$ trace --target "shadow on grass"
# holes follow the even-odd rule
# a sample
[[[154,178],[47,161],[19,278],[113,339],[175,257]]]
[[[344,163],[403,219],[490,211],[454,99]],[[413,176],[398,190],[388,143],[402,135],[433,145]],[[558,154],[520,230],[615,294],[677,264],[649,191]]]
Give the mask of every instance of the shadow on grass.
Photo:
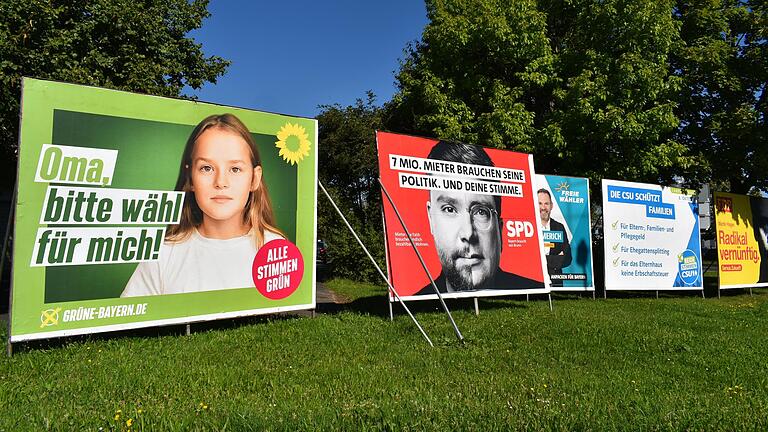
[[[374,296],[362,297],[346,303],[318,303],[317,312],[325,314],[337,314],[343,312],[347,312],[384,317],[389,317],[389,307],[386,295]],[[505,308],[526,308],[531,307],[525,301],[525,296],[514,296],[512,297],[490,297],[478,298],[478,306],[481,312],[485,310]],[[405,301],[412,313],[429,313],[433,312],[444,313],[438,299],[431,300]],[[473,298],[464,299],[445,299],[446,306],[451,312],[455,311],[474,312],[475,308]],[[395,315],[404,314],[405,311],[399,302],[394,302],[391,307]],[[547,301],[545,296],[530,295],[531,304],[537,301]]]
[[[176,324],[172,325],[159,326],[135,329],[130,329],[64,337],[17,342],[13,344],[13,354],[26,352],[61,348],[93,341],[118,340],[126,338],[155,338],[183,336],[187,335],[187,324]],[[190,333],[201,333],[209,331],[232,329],[268,322],[296,320],[302,318],[298,312],[234,318],[189,323]],[[310,311],[305,311],[304,315],[309,315]],[[6,340],[8,335],[4,335]]]

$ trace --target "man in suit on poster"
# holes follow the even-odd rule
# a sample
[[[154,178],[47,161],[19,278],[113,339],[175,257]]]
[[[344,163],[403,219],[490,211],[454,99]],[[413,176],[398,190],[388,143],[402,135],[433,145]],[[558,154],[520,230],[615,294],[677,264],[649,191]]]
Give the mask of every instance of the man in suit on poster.
[[[571,264],[572,259],[569,241],[564,225],[550,217],[553,206],[550,192],[545,188],[537,190],[540,220],[540,225],[544,236],[545,254],[548,272],[551,278],[552,286],[560,287],[564,285],[562,280],[557,277],[562,275],[562,269]],[[550,237],[548,240],[546,232],[549,232]]]
[[[431,231],[442,267],[442,272],[435,280],[435,284],[441,293],[445,293],[489,289],[525,289],[544,288],[544,283],[501,270],[499,266],[501,255],[501,197],[460,191],[430,190],[429,200],[426,204]],[[428,156],[431,159],[483,166],[494,166],[489,156],[481,147],[465,144],[440,141],[433,147]],[[434,289],[430,282],[414,295],[435,294]]]

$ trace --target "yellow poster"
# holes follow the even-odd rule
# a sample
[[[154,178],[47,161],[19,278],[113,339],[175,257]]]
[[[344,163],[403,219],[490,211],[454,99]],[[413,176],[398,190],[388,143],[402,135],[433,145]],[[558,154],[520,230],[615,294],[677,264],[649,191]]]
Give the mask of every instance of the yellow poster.
[[[715,201],[719,278],[720,288],[735,288],[759,286],[768,286],[768,276],[765,268],[768,263],[765,256],[768,241],[766,237],[768,212],[768,200],[755,197],[727,193],[715,192]]]

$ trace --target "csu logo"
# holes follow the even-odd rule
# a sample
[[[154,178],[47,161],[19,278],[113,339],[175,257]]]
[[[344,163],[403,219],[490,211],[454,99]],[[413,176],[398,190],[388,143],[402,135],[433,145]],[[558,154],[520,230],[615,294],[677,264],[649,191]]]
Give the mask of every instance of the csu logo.
[[[57,325],[59,321],[59,313],[61,310],[61,308],[56,308],[54,309],[49,309],[42,311],[40,319],[41,323],[40,328],[43,328],[49,326]]]

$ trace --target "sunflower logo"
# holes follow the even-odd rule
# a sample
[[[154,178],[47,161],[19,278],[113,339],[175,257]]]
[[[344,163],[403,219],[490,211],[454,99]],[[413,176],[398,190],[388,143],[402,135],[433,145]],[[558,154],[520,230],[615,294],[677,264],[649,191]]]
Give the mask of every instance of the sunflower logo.
[[[294,165],[304,159],[309,154],[311,143],[305,128],[298,124],[286,123],[277,133],[278,140],[275,144],[279,151],[279,155],[287,162]]]

